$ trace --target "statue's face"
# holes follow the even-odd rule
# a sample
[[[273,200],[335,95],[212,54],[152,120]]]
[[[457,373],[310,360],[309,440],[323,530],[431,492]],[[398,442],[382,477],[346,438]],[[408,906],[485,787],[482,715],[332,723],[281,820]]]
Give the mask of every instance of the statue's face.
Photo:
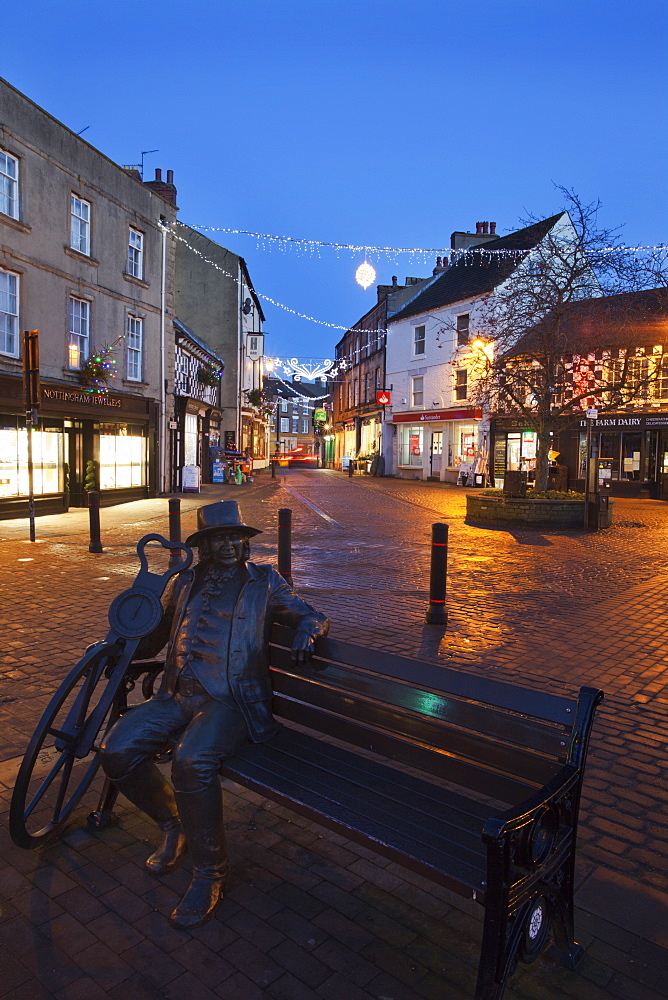
[[[247,536],[234,531],[221,531],[213,534],[206,540],[212,562],[221,568],[226,569],[232,568],[235,564],[239,564],[248,558],[249,548]]]

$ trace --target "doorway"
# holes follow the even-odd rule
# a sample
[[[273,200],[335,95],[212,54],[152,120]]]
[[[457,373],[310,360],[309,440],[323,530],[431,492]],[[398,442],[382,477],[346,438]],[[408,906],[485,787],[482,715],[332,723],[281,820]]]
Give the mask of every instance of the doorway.
[[[433,431],[431,439],[430,464],[430,477],[440,479],[442,463],[443,433],[440,431]]]

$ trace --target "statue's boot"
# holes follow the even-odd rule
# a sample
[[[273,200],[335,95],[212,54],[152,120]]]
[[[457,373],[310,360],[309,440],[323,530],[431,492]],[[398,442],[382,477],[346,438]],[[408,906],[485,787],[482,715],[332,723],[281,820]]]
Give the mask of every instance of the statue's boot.
[[[164,835],[157,848],[145,862],[145,869],[155,876],[165,875],[178,867],[186,854],[187,846],[178,811],[173,789],[156,765],[151,761],[145,760],[130,771],[125,777],[115,780],[116,787],[135,805],[149,816],[157,825]]]
[[[192,881],[182,899],[170,916],[169,922],[174,927],[187,930],[200,926],[212,918],[222,898],[224,889],[229,877],[230,866],[226,849],[223,813],[222,792],[217,778],[200,792],[176,792],[176,801],[193,863]]]

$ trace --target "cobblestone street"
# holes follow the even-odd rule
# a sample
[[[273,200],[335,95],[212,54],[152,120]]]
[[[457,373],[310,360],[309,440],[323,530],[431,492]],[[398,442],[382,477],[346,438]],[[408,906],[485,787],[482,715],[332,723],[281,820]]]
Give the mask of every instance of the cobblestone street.
[[[182,498],[183,533],[194,529],[196,507],[216,499],[238,499],[247,522],[265,530],[252,541],[252,560],[275,563],[278,508],[293,510],[293,574],[296,590],[330,618],[334,636],[544,690],[573,695],[581,684],[600,686],[606,694],[595,723],[581,810],[576,934],[588,953],[578,973],[568,972],[549,958],[520,969],[507,990],[506,999],[658,1000],[668,995],[668,821],[665,747],[668,730],[667,655],[668,503],[616,499],[613,528],[597,533],[478,527],[465,523],[465,491],[455,486],[283,469],[274,481],[266,472],[245,486],[210,486]],[[90,643],[104,637],[108,604],[137,574],[136,541],[149,531],[167,532],[167,500],[141,501],[101,511],[103,554],[89,554],[86,511],[37,519],[37,543],[27,542],[27,521],[1,521],[0,778],[0,941],[6,947],[0,990],[2,1000],[200,998],[302,1000],[465,1000],[472,997],[482,924],[478,907],[227,781],[226,787],[233,885],[214,922],[188,935],[171,930],[165,918],[188,877],[182,870],[155,882],[140,867],[156,831],[122,799],[119,826],[93,835],[79,816],[66,835],[38,853],[21,852],[10,843],[5,822],[13,781],[31,732],[54,689]],[[448,627],[427,626],[430,525],[438,520],[449,524]]]

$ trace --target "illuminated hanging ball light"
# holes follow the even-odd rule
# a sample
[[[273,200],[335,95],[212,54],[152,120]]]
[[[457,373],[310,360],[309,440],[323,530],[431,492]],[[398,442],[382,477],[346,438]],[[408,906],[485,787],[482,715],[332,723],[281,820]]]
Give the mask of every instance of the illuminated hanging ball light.
[[[357,268],[355,276],[357,283],[365,290],[369,288],[376,280],[376,271],[366,260]]]

